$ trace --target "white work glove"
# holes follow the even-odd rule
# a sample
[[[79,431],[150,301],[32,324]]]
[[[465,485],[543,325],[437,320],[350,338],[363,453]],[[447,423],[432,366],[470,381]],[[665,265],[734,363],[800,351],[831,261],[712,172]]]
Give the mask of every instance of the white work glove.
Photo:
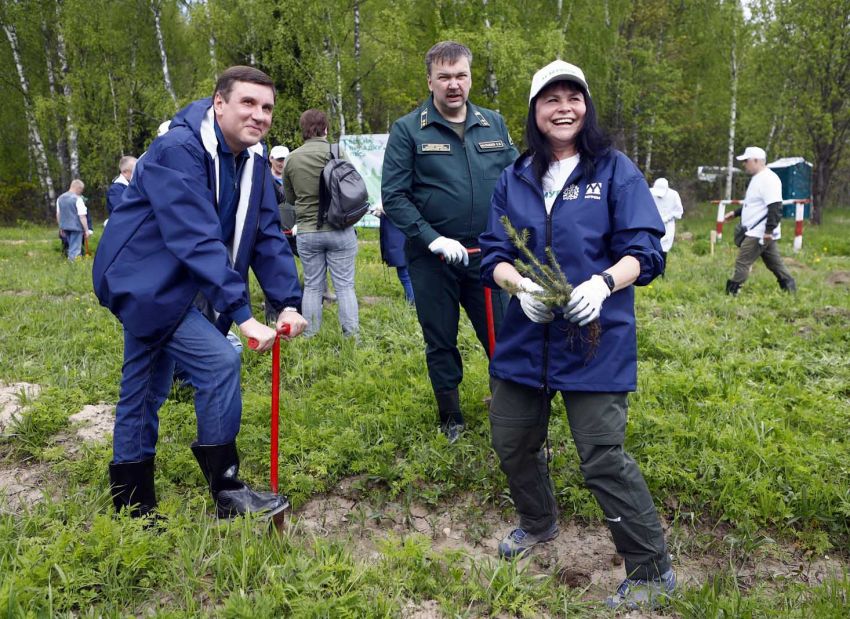
[[[294,225],[293,226],[291,229],[292,236],[296,236],[297,234],[297,225],[298,224]]]
[[[372,207],[371,211],[372,215],[379,218],[384,216],[385,212],[381,204],[377,204]]]
[[[575,287],[571,294],[570,300],[564,309],[565,317],[571,322],[576,323],[580,326],[586,325],[599,317],[604,300],[610,296],[611,292],[601,275],[593,275],[590,279]]]
[[[86,236],[89,237],[93,236],[94,232],[93,230],[87,230],[86,232]]]
[[[447,264],[454,265],[462,262],[463,266],[468,266],[469,260],[468,253],[465,247],[458,241],[442,236],[440,236],[429,244],[428,248],[432,253],[442,256]]]
[[[531,321],[538,324],[545,324],[550,322],[554,319],[554,315],[551,309],[538,299],[535,293],[543,292],[543,288],[530,279],[526,277],[519,282],[519,291],[516,295],[520,302],[522,310]]]

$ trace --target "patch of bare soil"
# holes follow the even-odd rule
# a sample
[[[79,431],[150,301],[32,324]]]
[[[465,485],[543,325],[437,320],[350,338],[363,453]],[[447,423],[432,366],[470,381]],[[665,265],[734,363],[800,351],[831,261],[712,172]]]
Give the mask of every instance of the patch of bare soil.
[[[834,271],[826,278],[826,282],[831,285],[850,285],[850,272],[846,271]]]
[[[25,464],[17,463],[13,466],[6,463],[0,463],[0,512],[8,510],[17,512],[43,500],[47,491],[48,481],[51,477],[49,467],[42,463]]]
[[[784,261],[787,267],[807,271],[811,271],[812,267],[805,263],[799,261],[791,257],[783,257],[783,261]]]
[[[38,385],[21,382],[8,384],[0,383],[0,436],[8,432],[11,427],[18,418],[23,407],[21,400],[22,394],[26,400],[33,399],[37,397],[42,387]]]
[[[406,604],[402,609],[401,617],[404,619],[441,619],[445,616],[439,610],[439,606],[437,600],[427,600],[417,604],[411,601]]]
[[[370,306],[386,302],[390,299],[384,296],[361,296],[363,297],[358,297],[358,301],[364,305]]]
[[[693,241],[695,235],[691,232],[683,232],[681,233],[676,235],[676,239],[680,240],[681,241]]]
[[[38,462],[0,461],[0,510],[6,509],[17,512],[42,500],[47,495],[55,495],[56,487],[60,485],[47,464]],[[82,444],[105,441],[112,432],[114,416],[114,406],[101,403],[96,405],[87,405],[79,412],[68,418],[72,425],[68,433],[62,433],[56,437],[56,443],[63,446],[68,457],[73,458],[78,454]],[[23,383],[7,385],[0,383],[0,436],[18,418],[24,406],[21,395],[26,393],[26,399],[34,399],[40,391],[40,386]]]
[[[379,543],[390,535],[404,536],[416,533],[429,537],[436,552],[460,551],[472,562],[497,562],[498,541],[516,525],[507,521],[491,506],[483,506],[471,495],[460,496],[450,503],[432,507],[414,503],[408,506],[393,502],[377,506],[365,501],[358,490],[358,477],[343,481],[333,492],[315,497],[293,513],[292,526],[304,532],[349,543],[355,556],[372,561],[380,559]],[[678,580],[685,587],[701,585],[714,575],[735,566],[739,583],[746,588],[759,584],[798,582],[808,584],[819,583],[830,577],[839,577],[848,567],[847,562],[834,558],[805,556],[793,545],[766,544],[742,558],[733,555],[721,532],[676,529],[675,535],[706,540],[694,554],[681,553],[673,557]],[[608,530],[603,524],[561,520],[559,537],[551,542],[538,546],[519,563],[533,573],[553,575],[563,584],[575,589],[584,589],[584,598],[589,601],[600,601],[613,592],[625,576],[623,561],[616,553]],[[403,610],[403,617],[427,619],[441,616],[438,607],[430,602],[415,604],[411,602]],[[690,547],[694,545],[676,540],[670,548]],[[647,616],[636,612],[625,615],[634,618]]]

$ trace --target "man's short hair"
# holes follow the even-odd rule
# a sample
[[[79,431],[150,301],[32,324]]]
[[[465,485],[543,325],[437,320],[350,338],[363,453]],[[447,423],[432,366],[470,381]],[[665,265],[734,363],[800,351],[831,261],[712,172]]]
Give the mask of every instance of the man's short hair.
[[[123,156],[119,161],[119,171],[124,172],[133,169],[137,158],[132,156]]]
[[[306,140],[312,138],[324,136],[328,128],[328,120],[326,115],[323,111],[316,109],[308,109],[301,114],[299,121],[302,133],[302,137]]]
[[[274,81],[267,74],[253,67],[248,66],[237,65],[228,68],[220,75],[216,83],[213,95],[220,93],[224,101],[228,101],[233,88],[236,82],[247,82],[270,87],[275,97]]]
[[[81,190],[81,191],[84,189],[85,185],[83,181],[79,179],[73,179],[70,184],[70,188],[77,188]]]
[[[460,59],[465,57],[471,66],[473,58],[472,53],[468,47],[459,43],[452,41],[443,41],[434,45],[425,55],[425,61],[427,73],[430,77],[432,64],[436,62],[440,64],[454,64]]]

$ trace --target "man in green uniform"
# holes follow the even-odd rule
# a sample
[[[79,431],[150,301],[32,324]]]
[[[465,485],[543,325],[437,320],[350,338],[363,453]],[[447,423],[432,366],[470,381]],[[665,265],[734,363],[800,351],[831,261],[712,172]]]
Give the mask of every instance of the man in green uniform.
[[[480,255],[467,249],[477,248],[479,235],[486,227],[493,188],[503,169],[516,159],[517,154],[502,117],[496,112],[469,103],[472,55],[468,47],[448,40],[434,45],[425,56],[430,97],[420,107],[393,123],[385,153],[382,176],[382,201],[386,214],[407,237],[406,250],[418,317],[426,344],[426,361],[439,412],[441,428],[451,443],[456,441],[465,426],[459,402],[458,387],[462,379],[462,361],[457,346],[458,323],[461,305],[471,320],[478,339],[487,351],[487,329],[483,288],[479,277]],[[494,320],[498,330],[506,302],[502,292],[493,291]]]

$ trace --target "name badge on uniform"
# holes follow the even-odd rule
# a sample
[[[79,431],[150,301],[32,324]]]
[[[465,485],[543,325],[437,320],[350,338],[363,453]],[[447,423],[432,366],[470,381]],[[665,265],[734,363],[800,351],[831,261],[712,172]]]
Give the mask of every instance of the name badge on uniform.
[[[478,143],[480,149],[485,150],[490,150],[503,149],[505,145],[502,140],[493,140],[491,141],[484,141]]]
[[[440,152],[442,153],[451,151],[451,144],[427,143],[423,143],[421,146],[422,152]]]

